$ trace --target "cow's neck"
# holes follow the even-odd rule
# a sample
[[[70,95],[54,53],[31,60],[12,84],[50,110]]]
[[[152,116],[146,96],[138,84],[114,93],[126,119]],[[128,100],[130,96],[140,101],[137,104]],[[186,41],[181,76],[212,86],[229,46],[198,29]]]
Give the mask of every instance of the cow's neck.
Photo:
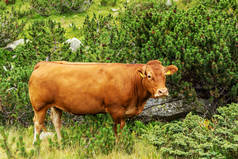
[[[151,95],[143,85],[142,80],[143,80],[139,74],[137,72],[135,76],[134,87],[134,94],[135,94],[137,98],[137,102],[136,105],[138,106],[145,103],[150,97]]]

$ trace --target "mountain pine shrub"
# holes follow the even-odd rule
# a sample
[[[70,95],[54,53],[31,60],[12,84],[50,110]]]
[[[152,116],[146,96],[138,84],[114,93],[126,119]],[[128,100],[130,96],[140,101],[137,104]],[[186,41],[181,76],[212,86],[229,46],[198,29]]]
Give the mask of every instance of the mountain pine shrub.
[[[178,121],[174,121],[169,123],[161,124],[156,124],[148,126],[143,128],[144,132],[143,136],[151,143],[155,145],[163,154],[166,159],[170,156],[185,158],[237,158],[238,156],[238,116],[238,104],[233,103],[223,107],[217,109],[218,113],[211,118],[211,120],[205,119],[199,116],[189,113],[184,120]]]
[[[35,21],[28,29],[28,35],[26,35],[26,37],[29,41],[26,45],[24,49],[28,50],[26,52],[30,53],[28,57],[27,58],[28,61],[35,60],[37,61],[42,60],[50,60],[58,58],[62,52],[67,52],[68,48],[68,45],[63,43],[66,41],[65,34],[65,28],[61,27],[60,23],[56,23],[56,22],[49,19],[48,21],[43,20]]]
[[[14,41],[19,35],[22,32],[25,25],[23,22],[19,22],[15,16],[10,12],[6,11],[2,12],[0,12],[0,47],[4,47],[5,46],[9,43]]]
[[[94,16],[91,20],[85,19],[83,35],[85,39],[82,43],[86,44],[81,48],[80,52],[86,61],[113,62],[138,63],[145,63],[152,59],[159,59],[164,65],[173,64],[178,66],[179,70],[176,75],[168,78],[169,85],[172,86],[171,91],[175,96],[181,95],[186,97],[192,101],[199,97],[202,98],[210,99],[211,105],[210,112],[214,112],[219,105],[238,101],[238,66],[238,36],[236,8],[228,10],[211,7],[202,3],[186,10],[178,9],[175,5],[171,7],[166,6],[164,3],[151,0],[150,2],[138,3],[127,6],[125,11],[116,19],[112,19],[110,15],[108,17]]]

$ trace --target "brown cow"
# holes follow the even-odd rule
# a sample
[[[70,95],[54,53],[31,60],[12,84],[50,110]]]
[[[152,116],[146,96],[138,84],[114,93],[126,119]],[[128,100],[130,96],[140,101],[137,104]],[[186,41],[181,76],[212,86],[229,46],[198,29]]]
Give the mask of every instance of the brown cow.
[[[52,120],[57,133],[58,139],[61,139],[60,129],[61,127],[61,115],[63,110],[74,114],[86,114],[109,113],[114,121],[114,131],[117,136],[117,124],[120,124],[120,130],[125,126],[125,119],[141,113],[147,100],[151,97],[156,98],[162,97],[168,95],[168,91],[165,85],[166,79],[165,75],[171,75],[179,69],[176,66],[172,65],[165,67],[157,60],[153,60],[145,64],[131,64],[109,63],[75,63],[62,61],[48,62],[39,62],[35,67],[29,81],[29,92],[30,98],[34,111],[34,126],[35,130],[34,137],[34,142],[36,139],[36,135],[39,135],[42,129],[45,131],[44,122],[46,112],[50,107],[52,111]]]

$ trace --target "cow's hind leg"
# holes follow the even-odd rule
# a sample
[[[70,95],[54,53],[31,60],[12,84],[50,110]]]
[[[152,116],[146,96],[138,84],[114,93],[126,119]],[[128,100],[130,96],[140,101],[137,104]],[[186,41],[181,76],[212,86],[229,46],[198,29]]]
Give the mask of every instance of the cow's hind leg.
[[[55,128],[57,135],[59,141],[61,141],[62,138],[61,135],[60,131],[61,127],[61,122],[62,110],[58,109],[59,108],[52,107],[51,110],[51,118]]]
[[[46,130],[44,125],[45,115],[46,117],[46,112],[48,108],[43,108],[39,110],[34,110],[34,120],[33,118],[34,124],[34,138],[33,143],[35,143],[37,135],[40,135],[42,128],[45,132]]]

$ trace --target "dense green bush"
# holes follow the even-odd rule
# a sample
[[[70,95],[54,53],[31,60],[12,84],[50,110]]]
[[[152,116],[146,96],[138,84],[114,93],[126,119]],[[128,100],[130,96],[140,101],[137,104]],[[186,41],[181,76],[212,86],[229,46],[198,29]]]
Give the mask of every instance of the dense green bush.
[[[202,3],[186,10],[179,9],[175,6],[169,7],[162,3],[153,0],[142,4],[138,3],[130,6],[126,6],[125,12],[120,15],[117,20],[111,20],[112,16],[104,17],[94,17],[90,20],[85,20],[83,36],[85,37],[84,45],[81,49],[80,53],[86,56],[85,60],[91,61],[145,63],[149,60],[154,59],[160,59],[164,65],[175,64],[179,69],[175,76],[169,77],[168,81],[173,87],[171,92],[189,97],[193,100],[199,97],[210,99],[212,105],[211,112],[213,112],[217,106],[224,103],[237,102],[238,90],[238,66],[238,49],[237,44],[238,38],[237,19],[236,10],[224,11],[218,8],[211,8]]]
[[[26,37],[29,41],[24,48],[29,53],[31,53],[27,55],[29,56],[23,55],[25,59],[26,57],[28,61],[32,61],[36,60],[37,61],[42,60],[46,60],[46,57],[49,61],[52,59],[56,60],[60,55],[62,52],[67,53],[68,47],[67,48],[68,45],[63,43],[66,41],[65,34],[65,28],[61,27],[60,23],[57,23],[51,20],[47,20],[49,21],[35,21],[28,30],[28,36]],[[23,61],[23,59],[22,59],[18,61]]]
[[[230,11],[233,10],[237,13],[238,12],[237,8],[238,10],[238,4],[236,0],[218,0],[220,1],[214,0],[205,0],[201,2],[203,3],[203,4],[209,7],[218,9],[225,10],[225,11],[230,10]]]
[[[175,121],[170,123],[162,124],[161,123],[152,125],[153,124],[148,125],[147,127],[143,128],[144,132],[143,136],[151,143],[158,147],[163,153],[163,155],[167,157],[170,156],[186,158],[238,158],[238,104],[230,104],[230,105],[223,107],[218,108],[218,114],[213,116],[211,120],[204,119],[196,115],[188,114],[184,120],[180,121]]]
[[[18,121],[23,124],[29,124],[29,122],[31,122],[33,115],[31,106],[29,102],[28,91],[28,83],[29,77],[33,69],[33,66],[27,66],[19,65],[20,60],[16,60],[21,56],[14,52],[9,51],[1,49],[0,50],[0,97],[1,101],[2,109],[0,112],[0,123],[11,123],[11,124],[16,121]]]
[[[91,4],[91,0],[50,0],[52,1],[44,0],[30,0],[31,7],[38,13],[41,15],[46,16],[48,16],[52,14],[62,14],[68,12],[82,12],[86,10]]]
[[[26,66],[24,67],[17,67],[12,63],[10,63],[12,67],[11,66],[10,70],[3,71],[4,77],[3,75],[1,80],[0,87],[0,97],[2,101],[2,109],[0,112],[0,122],[2,123],[14,124],[16,121],[22,124],[29,125],[29,123],[32,123],[33,113],[31,105],[29,101],[28,90],[28,81],[31,73],[33,69],[33,67]]]
[[[34,16],[34,10],[30,8],[30,7],[26,9],[27,8],[23,8],[25,7],[24,4],[21,4],[17,7],[13,6],[9,9],[11,13],[15,18],[20,19],[24,19]]]
[[[23,30],[23,29],[25,25],[23,22],[18,22],[17,18],[11,13],[7,11],[3,12],[0,12],[0,47],[2,47],[11,42],[15,40]]]

